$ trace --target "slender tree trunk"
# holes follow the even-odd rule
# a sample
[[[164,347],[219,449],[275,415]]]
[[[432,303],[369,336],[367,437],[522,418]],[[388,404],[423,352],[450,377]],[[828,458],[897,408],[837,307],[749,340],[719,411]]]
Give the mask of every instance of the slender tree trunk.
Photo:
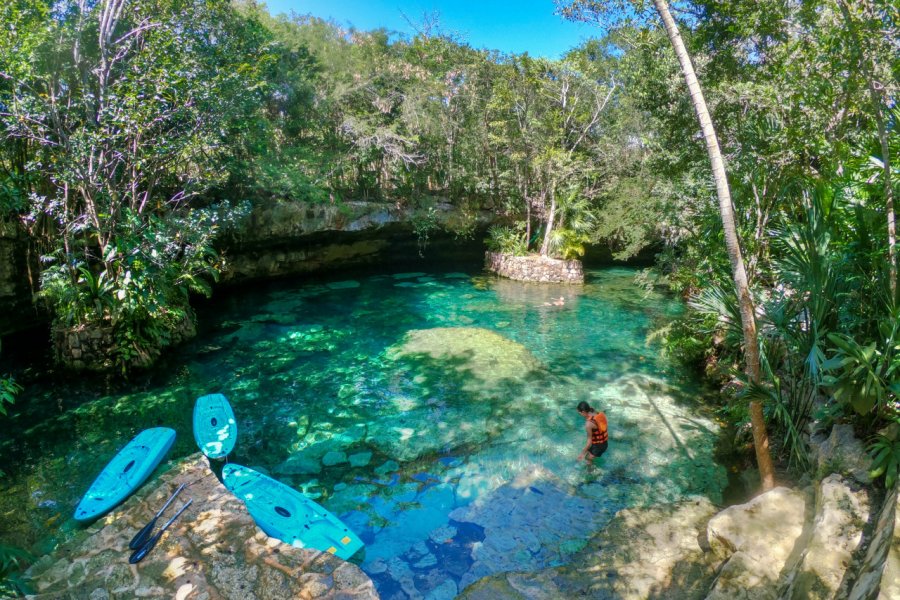
[[[555,195],[555,194],[551,188],[550,194],[551,202],[550,211],[548,217],[547,216],[546,228],[542,245],[540,251],[541,256],[548,256],[551,235],[554,223],[557,205]]]
[[[753,300],[750,294],[748,280],[737,234],[733,206],[724,163],[715,130],[689,55],[665,0],[654,0],[655,6],[661,18],[680,64],[704,136],[716,187],[727,250],[732,267],[734,283],[739,302],[744,342],[745,370],[751,382],[760,382],[760,358]],[[770,455],[768,438],[761,404],[755,401],[750,403],[751,424],[758,466],[763,488],[770,489],[774,486],[774,471]]]
[[[525,249],[526,253],[528,252],[530,247],[531,233],[531,199],[526,194],[525,198],[526,206],[526,226],[525,245]]]

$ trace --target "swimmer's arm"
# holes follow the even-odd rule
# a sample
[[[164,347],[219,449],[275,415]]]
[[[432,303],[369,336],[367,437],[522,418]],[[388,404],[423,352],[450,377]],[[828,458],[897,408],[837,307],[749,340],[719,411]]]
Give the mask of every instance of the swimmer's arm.
[[[578,458],[583,459],[591,445],[592,429],[596,427],[592,421],[586,421],[585,426],[585,430],[587,434],[587,440],[585,445]]]

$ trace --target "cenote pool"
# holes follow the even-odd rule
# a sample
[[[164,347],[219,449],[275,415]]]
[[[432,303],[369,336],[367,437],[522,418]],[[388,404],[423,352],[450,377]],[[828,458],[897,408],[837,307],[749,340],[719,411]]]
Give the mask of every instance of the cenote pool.
[[[310,495],[349,524],[367,544],[361,564],[385,598],[449,598],[483,575],[510,570],[534,570],[566,563],[619,509],[703,496],[719,504],[728,477],[713,455],[721,431],[704,406],[705,391],[692,375],[666,359],[645,339],[652,326],[679,312],[679,303],[635,286],[633,269],[592,270],[583,288],[527,284],[462,272],[395,273],[316,283],[286,282],[224,293],[201,313],[202,331],[192,343],[176,349],[158,371],[133,384],[131,393],[108,393],[88,380],[70,389],[32,384],[17,402],[19,414],[3,422],[0,542],[30,548],[36,555],[50,551],[57,541],[81,533],[71,517],[76,502],[106,461],[140,429],[163,424],[178,430],[172,459],[196,452],[191,431],[191,409],[197,396],[218,391],[229,397],[239,421],[239,436],[233,461],[260,469]],[[583,399],[608,413],[611,447],[592,474],[575,460],[584,442],[583,421],[573,407]]]

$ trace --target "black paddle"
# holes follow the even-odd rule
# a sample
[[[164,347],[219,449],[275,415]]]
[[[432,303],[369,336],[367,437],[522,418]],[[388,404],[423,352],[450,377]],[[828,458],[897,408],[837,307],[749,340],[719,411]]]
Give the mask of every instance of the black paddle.
[[[141,561],[156,545],[165,531],[178,517],[185,509],[192,504],[193,499],[190,499],[186,504],[179,509],[176,513],[157,533],[147,540],[145,544],[133,553],[129,558],[129,563],[135,564]]]
[[[156,514],[154,518],[137,533],[129,543],[129,548],[135,550],[145,545],[158,519],[185,486],[185,484],[181,484],[177,490],[172,495],[163,506]]]

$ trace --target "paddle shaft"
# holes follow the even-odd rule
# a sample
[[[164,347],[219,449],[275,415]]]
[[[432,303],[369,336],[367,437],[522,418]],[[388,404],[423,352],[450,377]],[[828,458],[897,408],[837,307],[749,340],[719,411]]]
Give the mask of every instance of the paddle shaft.
[[[177,496],[184,488],[186,484],[182,483],[174,493],[170,497],[160,510],[156,514],[153,519],[144,526],[132,539],[129,544],[129,549],[136,550],[145,544],[148,537],[152,531],[158,519],[166,509],[174,500]]]
[[[156,514],[154,518],[158,518],[174,500],[177,496],[184,488],[186,484],[182,483],[176,490],[163,506]]]
[[[167,529],[180,515],[185,510],[192,504],[193,499],[190,499],[187,503],[178,510],[163,526],[158,533],[154,535],[141,547],[134,552],[129,558],[129,563],[134,564],[138,563],[148,554],[153,550],[163,534]]]

